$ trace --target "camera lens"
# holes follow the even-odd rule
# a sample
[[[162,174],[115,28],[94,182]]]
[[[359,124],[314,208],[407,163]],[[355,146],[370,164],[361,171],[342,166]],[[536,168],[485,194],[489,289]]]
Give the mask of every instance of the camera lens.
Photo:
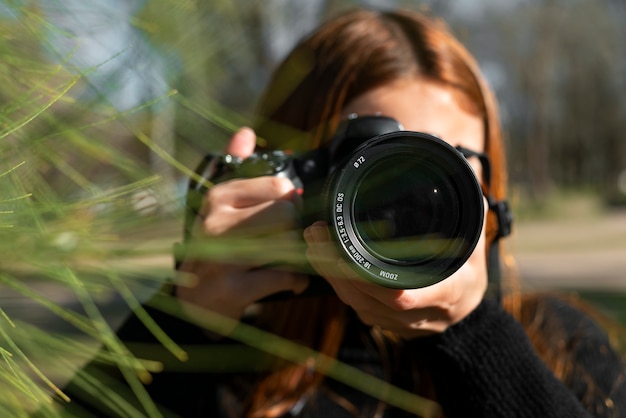
[[[364,246],[375,256],[388,262],[401,264],[423,262],[439,255],[445,246],[446,240],[454,236],[458,226],[459,203],[454,186],[450,183],[448,174],[442,171],[443,167],[432,164],[423,158],[410,158],[400,156],[387,159],[382,163],[370,167],[356,188],[353,209],[356,232]]]
[[[396,132],[371,139],[355,150],[339,169],[335,170],[330,178],[327,198],[331,203],[331,227],[344,257],[364,278],[387,287],[398,288],[414,288],[427,286],[441,281],[459,269],[473,252],[481,233],[483,221],[483,201],[482,192],[470,165],[458,151],[438,138],[417,132]]]

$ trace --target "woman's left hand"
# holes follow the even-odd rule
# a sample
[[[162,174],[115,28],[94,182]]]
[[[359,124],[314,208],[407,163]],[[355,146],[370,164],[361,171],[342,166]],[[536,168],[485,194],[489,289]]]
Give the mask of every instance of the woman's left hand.
[[[391,331],[404,338],[408,339],[431,334],[444,332],[448,327],[461,321],[475,309],[481,301],[487,289],[487,270],[484,229],[474,252],[466,263],[455,273],[441,282],[424,288],[402,290],[386,288],[366,281],[358,276],[337,251],[336,244],[332,242],[327,225],[322,222],[316,222],[304,231],[304,237],[308,245],[307,257],[315,270],[330,283],[341,300],[353,308],[364,323]]]

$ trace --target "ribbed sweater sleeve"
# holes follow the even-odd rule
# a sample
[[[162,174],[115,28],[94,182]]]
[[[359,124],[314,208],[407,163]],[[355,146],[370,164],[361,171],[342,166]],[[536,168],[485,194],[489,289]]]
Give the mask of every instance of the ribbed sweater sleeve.
[[[536,354],[520,323],[507,313],[496,301],[484,300],[473,313],[460,323],[449,328],[445,333],[409,342],[409,348],[425,358],[430,365],[439,401],[447,417],[494,417],[563,418],[590,417],[571,390],[554,375]]]

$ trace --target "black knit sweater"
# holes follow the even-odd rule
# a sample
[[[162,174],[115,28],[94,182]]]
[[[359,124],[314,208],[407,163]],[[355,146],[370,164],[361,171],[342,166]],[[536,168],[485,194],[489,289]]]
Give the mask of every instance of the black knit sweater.
[[[410,364],[415,360],[428,364],[438,401],[446,417],[526,417],[531,418],[626,417],[626,386],[624,359],[611,347],[604,331],[582,312],[558,299],[546,299],[545,316],[564,330],[563,347],[567,348],[575,365],[572,377],[566,382],[559,381],[538,357],[521,325],[495,302],[486,300],[468,317],[442,334],[413,340],[406,343],[396,360]],[[191,360],[185,364],[172,359],[158,344],[145,345],[155,340],[136,318],[131,317],[118,333],[140,357],[164,361],[165,370],[155,375],[146,388],[165,416],[196,417],[218,417],[237,416],[242,407],[240,398],[251,381],[250,368],[263,368],[258,362],[262,357],[246,347],[229,342],[221,345],[211,344],[201,329],[157,311],[152,311],[152,315],[171,336],[188,350]],[[356,408],[361,416],[372,416],[381,405],[378,400],[339,382],[328,379],[317,393],[298,403],[287,416],[337,418],[355,416],[344,406],[346,402]],[[108,405],[126,403],[142,409],[120,377],[109,370],[102,374],[102,367],[93,363],[81,372],[98,374],[91,394],[81,388],[90,387],[79,375],[66,390],[75,399],[66,410],[84,418],[90,412],[95,416],[124,416],[128,413],[117,407],[104,412],[101,406],[92,406],[106,399],[106,395],[98,395],[97,385],[107,385],[120,398]],[[367,328],[353,316],[354,325],[348,328],[339,359],[375,376],[384,377],[379,358],[362,331]],[[410,390],[415,386],[407,367],[391,378],[392,383]],[[383,417],[403,417],[408,415],[397,408],[385,407]]]

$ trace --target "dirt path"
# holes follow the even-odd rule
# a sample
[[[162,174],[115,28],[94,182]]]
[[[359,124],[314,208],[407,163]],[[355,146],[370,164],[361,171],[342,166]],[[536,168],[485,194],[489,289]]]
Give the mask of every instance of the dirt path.
[[[524,222],[519,224],[510,241],[509,247],[517,263],[525,285],[530,288],[562,288],[614,290],[626,291],[626,211],[619,211],[600,216],[571,218],[545,221]]]

